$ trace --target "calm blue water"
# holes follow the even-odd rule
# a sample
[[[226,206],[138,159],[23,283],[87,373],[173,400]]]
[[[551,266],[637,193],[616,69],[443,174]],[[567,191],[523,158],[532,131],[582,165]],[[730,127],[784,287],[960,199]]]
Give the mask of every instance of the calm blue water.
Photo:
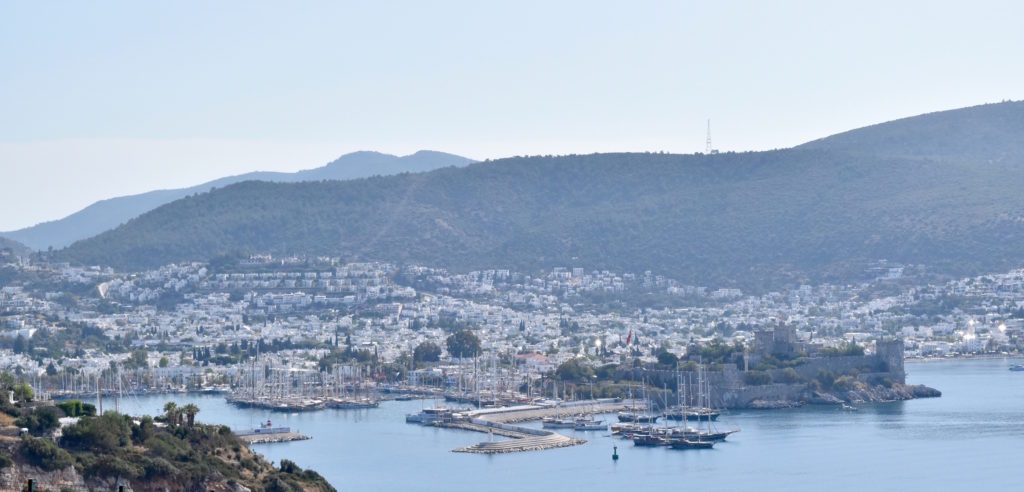
[[[287,458],[321,473],[341,491],[519,491],[537,488],[612,490],[652,489],[731,490],[960,490],[971,489],[1012,490],[1021,487],[1020,463],[1024,454],[1024,373],[1007,371],[1012,359],[908,363],[909,382],[925,384],[942,390],[942,398],[863,406],[854,414],[826,406],[777,411],[746,411],[723,416],[720,428],[739,426],[743,431],[709,451],[680,451],[658,448],[642,448],[600,432],[583,433],[589,441],[586,445],[546,451],[491,456],[453,453],[449,450],[487,439],[484,434],[423,427],[404,423],[404,414],[420,410],[421,402],[387,402],[377,409],[353,411],[327,410],[310,413],[287,414],[230,407],[221,397],[175,395],[177,403],[195,402],[201,409],[197,419],[246,429],[268,419],[314,437],[310,441],[254,446],[271,461]],[[169,396],[156,396],[120,402],[122,412],[158,414]],[[620,461],[611,461],[612,447],[618,445]]]

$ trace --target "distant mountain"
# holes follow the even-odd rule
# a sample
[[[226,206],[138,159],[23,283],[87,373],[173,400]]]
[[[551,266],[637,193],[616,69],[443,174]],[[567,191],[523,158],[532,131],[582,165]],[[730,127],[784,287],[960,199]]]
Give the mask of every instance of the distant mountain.
[[[99,201],[65,218],[14,231],[0,233],[0,235],[19,241],[33,249],[44,250],[50,247],[62,248],[78,240],[87,238],[118,226],[130,219],[159,206],[192,194],[205,192],[211,189],[245,181],[257,180],[279,182],[289,182],[331,180],[342,180],[379,175],[383,176],[408,172],[421,172],[451,166],[463,166],[474,161],[459,156],[433,151],[420,151],[412,155],[401,157],[375,152],[362,151],[344,155],[323,167],[291,173],[273,172],[254,172],[222,178],[189,188],[155,191]]]
[[[56,253],[60,259],[132,269],[234,253],[335,254],[353,258],[416,262],[461,270],[504,267],[528,271],[555,266],[658,272],[688,283],[757,289],[815,281],[851,281],[878,259],[928,265],[929,271],[960,275],[1001,270],[1024,264],[1024,159],[1020,159],[1018,135],[1004,128],[1024,116],[1024,104],[1006,104],[941,113],[942,126],[930,115],[858,130],[789,150],[711,155],[609,154],[511,158],[422,173],[346,181],[295,183],[243,182],[161,206],[117,228]],[[985,151],[948,146],[929,151],[933,142],[969,138],[985,141]],[[902,135],[899,140],[886,137],[885,127]]]

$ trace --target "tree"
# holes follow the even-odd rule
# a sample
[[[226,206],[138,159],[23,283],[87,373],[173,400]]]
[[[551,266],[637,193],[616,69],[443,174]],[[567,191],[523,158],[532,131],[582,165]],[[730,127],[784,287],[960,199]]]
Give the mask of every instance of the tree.
[[[15,354],[22,354],[27,350],[28,346],[26,339],[21,335],[19,334],[16,338],[13,345],[12,349]]]
[[[164,368],[168,367],[169,363],[169,359],[165,356],[162,356],[159,360],[159,366],[160,368]]]
[[[19,384],[14,387],[14,393],[15,399],[27,402],[32,400],[34,397],[34,393],[32,387],[25,382]]]
[[[442,351],[441,347],[434,343],[429,341],[425,341],[418,345],[414,351],[413,360],[417,362],[439,362]]]
[[[678,362],[678,357],[674,354],[666,350],[664,350],[657,355],[658,364],[667,367],[671,368],[675,368]]]
[[[580,382],[589,381],[594,374],[594,370],[589,366],[580,364],[579,360],[574,358],[567,361],[559,365],[555,371],[555,375],[559,380],[566,381],[575,381]]]
[[[164,405],[163,409],[165,413],[165,418],[168,426],[173,426],[177,424],[180,419],[180,415],[181,411],[178,407],[174,402],[168,402]]]
[[[48,365],[46,369],[46,374],[49,376],[56,376],[58,371],[56,367],[52,361],[48,364]]]
[[[464,328],[456,332],[447,338],[446,342],[448,351],[450,356],[455,357],[462,358],[475,356],[481,352],[481,344],[479,338],[468,329]]]
[[[199,411],[199,407],[194,404],[190,403],[185,405],[181,409],[181,411],[184,412],[187,418],[187,424],[189,427],[193,427],[195,422],[195,416]]]

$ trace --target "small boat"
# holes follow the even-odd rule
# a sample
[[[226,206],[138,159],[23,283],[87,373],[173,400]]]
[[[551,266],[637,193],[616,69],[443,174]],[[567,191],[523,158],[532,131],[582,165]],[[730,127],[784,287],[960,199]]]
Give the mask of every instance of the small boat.
[[[424,425],[432,425],[437,422],[451,421],[454,416],[455,410],[449,408],[439,407],[433,408],[424,408],[421,412],[414,414],[407,414],[406,419],[406,423],[418,423]]]
[[[588,418],[580,418],[575,420],[573,429],[576,431],[602,431],[607,430],[608,427],[603,420],[595,420],[592,416]]]
[[[653,430],[651,425],[627,423],[617,423],[611,425],[611,431],[612,435],[619,435],[627,438],[634,434],[649,433]]]
[[[841,407],[841,411],[855,412],[860,410],[856,407],[842,402]]]
[[[576,419],[570,419],[545,418],[542,421],[542,427],[550,429],[573,429],[576,424]]]
[[[285,426],[281,427],[274,427],[269,419],[268,419],[265,424],[260,424],[258,427],[251,429],[235,431],[236,434],[241,436],[246,435],[271,434],[286,433],[290,433],[290,427]]]
[[[1010,366],[1009,370],[1012,371],[1024,371],[1024,364],[1015,364]]]

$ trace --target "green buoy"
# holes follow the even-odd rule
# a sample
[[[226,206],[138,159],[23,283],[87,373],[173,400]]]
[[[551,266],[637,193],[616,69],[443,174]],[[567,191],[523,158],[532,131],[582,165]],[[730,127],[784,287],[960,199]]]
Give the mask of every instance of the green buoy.
[[[613,446],[613,453],[612,457],[613,461],[617,461],[619,459],[619,455],[617,453],[617,446]]]

